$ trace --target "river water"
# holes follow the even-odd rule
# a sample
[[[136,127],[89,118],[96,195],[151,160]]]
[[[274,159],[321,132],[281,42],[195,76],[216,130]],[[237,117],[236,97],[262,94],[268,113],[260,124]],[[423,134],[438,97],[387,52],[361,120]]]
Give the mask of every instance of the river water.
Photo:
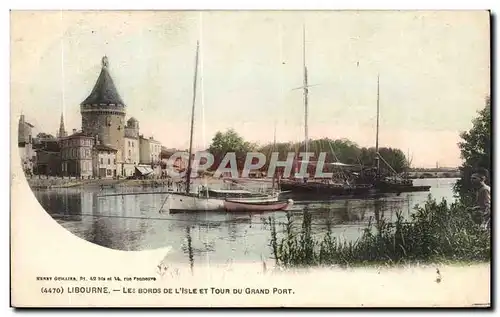
[[[286,211],[254,214],[248,213],[231,214],[222,212],[183,213],[171,214],[159,212],[166,194],[130,195],[99,197],[99,195],[112,193],[123,190],[107,189],[103,191],[94,191],[77,189],[35,190],[35,196],[45,210],[63,227],[80,238],[111,249],[134,251],[153,249],[171,246],[174,250],[169,256],[169,260],[181,263],[195,262],[226,263],[230,261],[258,262],[271,258],[269,217],[275,217],[278,232],[282,231],[281,223],[286,222]],[[328,221],[333,228],[334,236],[348,240],[356,240],[370,221],[381,218],[390,221],[395,219],[398,210],[406,217],[412,212],[414,206],[425,202],[430,192],[416,192],[369,200],[301,201],[296,201],[290,210],[299,223],[304,207],[311,211],[314,232],[325,231]],[[445,199],[449,202],[453,201],[453,186],[457,179],[416,179],[414,185],[431,185],[430,194],[438,200]],[[134,189],[127,190],[144,191],[138,188]]]

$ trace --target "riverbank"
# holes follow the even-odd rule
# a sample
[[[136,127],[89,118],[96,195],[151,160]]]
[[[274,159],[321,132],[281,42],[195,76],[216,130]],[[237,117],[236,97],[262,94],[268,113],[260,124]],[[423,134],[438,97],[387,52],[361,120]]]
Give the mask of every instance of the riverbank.
[[[136,187],[152,187],[152,188],[168,186],[169,179],[79,179],[71,178],[73,179],[65,178],[34,178],[27,178],[27,181],[31,189],[46,189],[69,188],[113,188]],[[224,182],[218,179],[214,179],[210,177],[192,180],[195,185],[203,184],[214,185],[220,185]],[[172,179],[174,184],[180,180]]]
[[[490,229],[483,226],[485,222],[482,215],[473,213],[470,208],[458,202],[448,205],[446,200],[437,201],[429,196],[426,202],[422,205],[415,207],[415,211],[410,217],[404,218],[401,210],[397,211],[395,222],[381,218],[375,219],[374,223],[370,222],[363,232],[360,238],[353,242],[348,242],[334,235],[331,228],[331,223],[326,223],[327,231],[321,235],[317,235],[317,230],[312,230],[312,214],[304,209],[300,230],[294,223],[294,215],[287,213],[287,221],[283,226],[283,230],[278,230],[274,219],[269,216],[270,228],[270,246],[277,265],[284,267],[330,266],[335,265],[346,266],[387,265],[415,263],[478,263],[490,261],[491,243]],[[279,231],[284,233],[279,235]]]
[[[107,188],[128,187],[152,187],[167,186],[167,180],[159,179],[136,180],[118,179],[120,180],[112,179],[65,179],[57,178],[41,179],[33,178],[31,179],[27,179],[30,188],[35,189],[45,189],[68,188],[72,188],[76,187],[83,188],[94,188],[103,187]]]
[[[431,170],[425,170],[415,171],[416,170],[408,172],[407,176],[411,179],[428,178],[460,178],[461,176],[460,171],[456,170],[441,171]]]

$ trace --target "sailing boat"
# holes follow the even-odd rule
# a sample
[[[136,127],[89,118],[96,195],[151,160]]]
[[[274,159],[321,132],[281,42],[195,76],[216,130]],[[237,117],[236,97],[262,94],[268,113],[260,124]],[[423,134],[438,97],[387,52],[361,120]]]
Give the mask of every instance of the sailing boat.
[[[191,192],[191,183],[192,161],[193,141],[194,121],[197,87],[198,70],[199,48],[199,41],[197,41],[193,89],[192,110],[191,115],[190,138],[188,165],[186,172],[186,179],[185,192],[177,192],[168,194],[166,200],[168,208],[170,212],[181,211],[205,211],[222,210],[223,206],[224,200],[219,198],[209,198],[208,191],[202,192]]]
[[[391,167],[389,163],[385,161],[379,152],[379,128],[380,106],[380,77],[378,74],[377,79],[377,108],[376,131],[375,156],[375,179],[372,181],[376,189],[380,193],[391,193],[414,192],[429,191],[431,186],[421,185],[423,186],[417,186],[413,185],[413,181],[409,179],[397,176],[396,171]],[[380,167],[380,162],[381,160],[391,171],[393,175],[384,177],[381,176]]]
[[[334,184],[329,181],[325,182],[310,181],[304,178],[298,177],[296,175],[294,180],[282,180],[281,185],[281,189],[290,191],[295,194],[305,194],[308,198],[312,195],[326,196],[330,198],[334,196],[351,196],[368,195],[372,193],[372,185],[357,185],[344,183],[340,184]],[[295,89],[303,89],[304,99],[304,118],[305,122],[304,127],[304,140],[305,152],[309,152],[308,110],[308,101],[309,87],[311,87],[308,82],[308,75],[306,63],[305,44],[305,25],[303,31],[303,86]],[[298,163],[307,165],[315,162],[301,161],[295,160],[294,162],[296,172],[299,168],[296,164]],[[341,167],[351,167],[355,165],[345,164],[338,162],[329,165]]]
[[[228,199],[224,202],[224,206],[227,212],[238,212],[242,211],[246,212],[251,211],[251,212],[278,211],[284,210],[293,205],[293,200],[291,199],[278,201],[278,199],[280,192],[276,190],[276,170],[272,179],[272,190],[271,194],[267,200],[257,201],[250,202],[250,201],[237,200],[233,199]],[[275,122],[274,133],[273,152],[276,148],[276,124]]]
[[[199,46],[199,42],[197,42],[193,90],[192,111],[191,115],[190,136],[188,163],[186,171],[185,192],[176,192],[168,194],[165,201],[170,212],[183,211],[213,211],[224,210],[224,203],[229,201],[237,203],[255,204],[277,202],[279,193],[270,195],[258,194],[243,190],[233,190],[213,189],[203,186],[196,191],[191,191],[192,156],[193,148],[194,117],[196,101],[198,72]]]

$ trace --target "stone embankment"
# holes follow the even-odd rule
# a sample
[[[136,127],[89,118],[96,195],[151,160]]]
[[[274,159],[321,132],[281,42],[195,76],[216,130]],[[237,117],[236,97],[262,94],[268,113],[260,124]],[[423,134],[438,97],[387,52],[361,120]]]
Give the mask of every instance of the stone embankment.
[[[45,189],[68,188],[111,188],[134,187],[162,187],[170,185],[171,187],[182,180],[179,179],[158,179],[160,178],[152,179],[82,179],[73,177],[71,178],[67,177],[63,178],[41,176],[43,177],[34,176],[32,177],[27,177],[28,184],[33,189]],[[218,179],[214,179],[210,177],[208,177],[201,179],[193,179],[193,185],[208,185],[218,187],[223,186],[223,181]]]
[[[164,179],[146,179],[142,180],[130,179],[87,179],[65,178],[38,178],[34,177],[27,179],[29,186],[33,189],[44,189],[63,188],[86,187],[103,187],[107,188],[112,187],[157,187],[167,185],[168,180]]]

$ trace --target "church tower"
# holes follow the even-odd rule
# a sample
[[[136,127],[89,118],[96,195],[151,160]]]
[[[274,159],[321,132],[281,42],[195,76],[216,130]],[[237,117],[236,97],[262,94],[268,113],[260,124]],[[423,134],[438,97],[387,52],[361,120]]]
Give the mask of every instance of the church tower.
[[[64,122],[63,113],[61,113],[60,125],[59,130],[57,136],[58,138],[62,138],[67,136],[67,134],[65,130]]]
[[[80,105],[82,120],[82,132],[90,136],[98,136],[100,143],[117,149],[116,163],[120,166],[123,161],[123,154],[125,131],[124,119],[126,114],[125,109],[125,105],[117,91],[109,72],[108,58],[104,56],[101,63],[101,71],[93,89],[88,97]],[[117,168],[117,173],[120,173],[120,167]]]

